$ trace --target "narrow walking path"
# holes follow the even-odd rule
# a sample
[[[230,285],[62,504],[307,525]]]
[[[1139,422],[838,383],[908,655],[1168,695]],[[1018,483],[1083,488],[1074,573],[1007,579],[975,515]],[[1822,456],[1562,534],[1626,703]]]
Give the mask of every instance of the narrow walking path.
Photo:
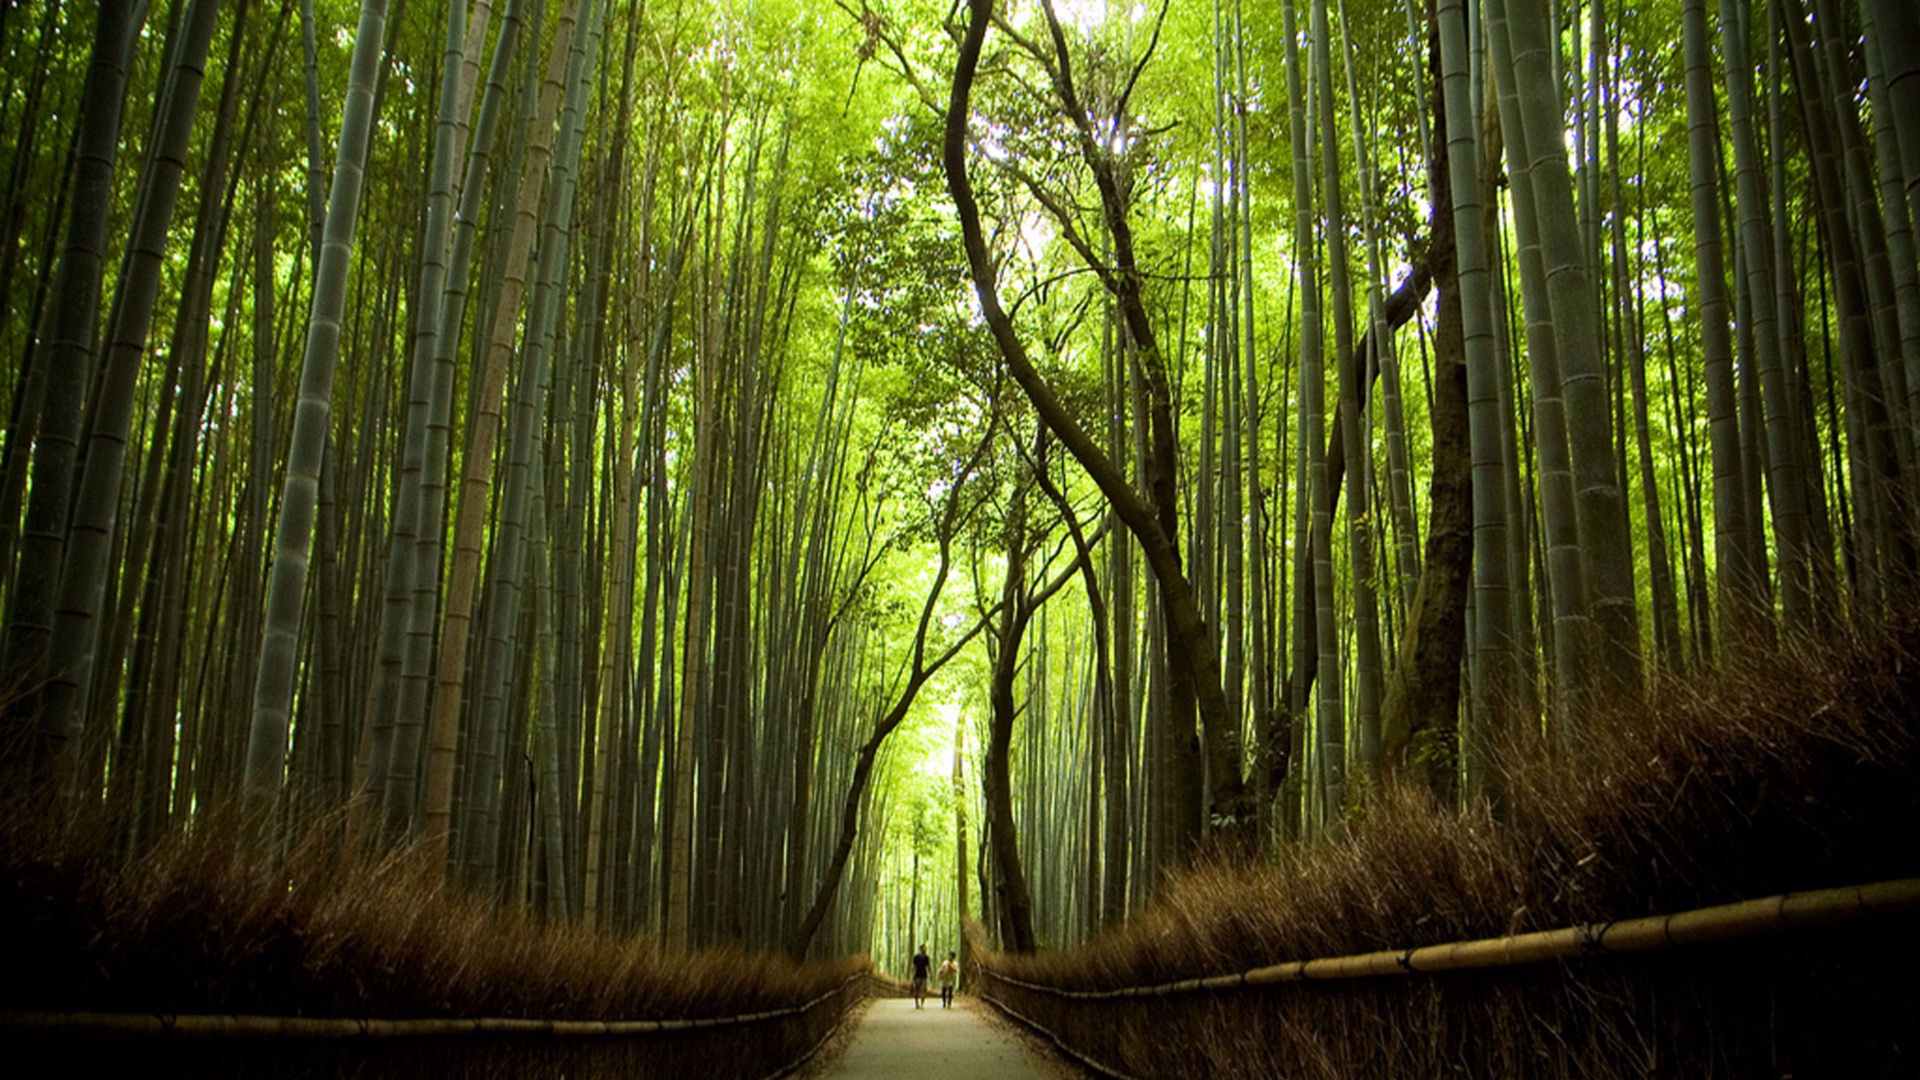
[[[979,1011],[988,1007],[970,999],[958,999],[952,1009],[941,1009],[937,995],[930,998],[924,1009],[916,1010],[911,1000],[890,998],[874,1001],[868,1008],[845,1053],[826,1071],[825,1080],[894,1080],[914,1076],[937,1077],[941,1080],[1058,1080],[1069,1075],[1064,1066],[1033,1049],[1003,1027],[987,1021]]]

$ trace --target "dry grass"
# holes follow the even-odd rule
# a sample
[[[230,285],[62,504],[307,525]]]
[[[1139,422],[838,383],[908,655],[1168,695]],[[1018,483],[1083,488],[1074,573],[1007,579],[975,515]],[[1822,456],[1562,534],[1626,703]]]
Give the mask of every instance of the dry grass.
[[[678,955],[649,940],[544,923],[442,887],[410,855],[372,861],[339,857],[326,828],[270,871],[233,814],[210,814],[143,857],[128,861],[95,837],[116,835],[100,822],[84,823],[50,838],[17,813],[0,841],[0,971],[0,1009],[415,1018],[448,1016],[578,1019],[721,1017],[797,1005],[816,997],[867,965],[859,958],[799,966],[779,956],[724,950]],[[251,1046],[182,1055],[161,1071],[185,1075],[286,1073],[290,1053],[308,1074],[414,1075],[422,1067],[476,1074],[496,1069],[519,1076],[605,1070],[605,1075],[684,1075],[689,1063],[747,1077],[772,1074],[830,1031],[855,992],[800,1017],[739,1028],[614,1040],[432,1039],[328,1048]],[[63,1045],[26,1040],[48,1054],[111,1050],[153,1072],[153,1044]]]
[[[1920,630],[1907,623],[1876,637],[1807,647],[1711,679],[1661,681],[1643,712],[1590,714],[1577,754],[1513,753],[1510,816],[1443,813],[1410,791],[1376,792],[1340,839],[1301,847],[1260,868],[1208,864],[1179,876],[1129,925],[1073,952],[995,959],[1008,974],[1067,988],[1106,988],[1233,972],[1280,961],[1429,944],[1647,915],[1784,892],[1920,875]],[[1504,972],[1279,989],[1094,1009],[1022,993],[1015,1004],[1096,1057],[1137,1075],[1479,1076],[1910,1075],[1917,1059],[1894,1034],[1920,1021],[1920,997],[1894,971],[1918,958],[1907,926],[1892,934],[1854,931],[1774,943]]]

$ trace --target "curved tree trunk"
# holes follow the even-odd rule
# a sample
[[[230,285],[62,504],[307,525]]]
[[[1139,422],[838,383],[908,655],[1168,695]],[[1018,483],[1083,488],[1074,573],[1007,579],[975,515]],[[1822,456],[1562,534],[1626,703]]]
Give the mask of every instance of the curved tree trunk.
[[[870,734],[858,750],[842,809],[839,834],[808,911],[786,944],[788,954],[797,960],[804,959],[837,893],[858,836],[859,813],[879,750],[907,715],[923,686],[983,629],[1000,607],[987,611],[943,652],[930,660],[925,654],[934,611],[951,568],[951,546],[960,516],[960,496],[968,478],[979,465],[992,441],[991,428],[948,488],[937,531],[939,550],[938,567],[918,619],[910,664],[901,691],[892,706],[876,720]],[[680,819],[676,808],[676,830]]]
[[[1220,826],[1234,831],[1252,823],[1240,767],[1239,733],[1231,725],[1217,650],[1182,565],[1177,541],[1176,454],[1170,387],[1143,299],[1125,201],[1108,155],[1101,153],[1066,66],[1053,71],[1069,117],[1079,126],[1083,157],[1095,175],[1116,255],[1110,269],[1082,250],[1115,297],[1136,347],[1149,390],[1151,433],[1147,458],[1150,498],[1138,493],[1062,403],[1036,368],[999,299],[997,277],[965,164],[968,106],[981,48],[991,20],[992,0],[969,0],[970,19],[954,76],[942,155],[949,188],[955,201],[969,263],[984,318],[1009,369],[1049,429],[1077,459],[1139,541],[1160,589],[1175,719],[1198,710],[1212,804],[1209,816]],[[1064,39],[1054,22],[1055,52],[1066,63]]]
[[[1022,643],[1034,612],[1026,581],[1028,550],[1025,536],[1024,491],[1015,494],[1015,507],[1008,533],[1013,538],[1008,550],[1000,603],[1001,619],[994,632],[992,672],[989,685],[990,720],[982,767],[987,831],[994,865],[994,881],[1003,948],[1020,953],[1034,952],[1033,902],[1019,853],[1010,782],[1010,742],[1017,709],[1013,689],[1022,661]]]
[[[1014,680],[1020,668],[1021,644],[1033,615],[1025,597],[1026,559],[1017,544],[1006,560],[1006,580],[1000,589],[1000,625],[987,698],[991,707],[991,722],[987,728],[987,752],[981,761],[981,785],[987,797],[987,839],[993,848],[993,880],[1002,946],[1022,954],[1033,952],[1033,898],[1027,889],[1027,877],[1020,864],[1020,847],[1014,821],[1010,748],[1014,734]]]

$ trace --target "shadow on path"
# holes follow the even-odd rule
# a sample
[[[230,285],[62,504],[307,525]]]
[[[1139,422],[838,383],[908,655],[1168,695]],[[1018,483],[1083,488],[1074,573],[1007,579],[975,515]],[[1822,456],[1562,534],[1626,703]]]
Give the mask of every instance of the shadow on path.
[[[957,999],[952,1009],[941,1009],[938,996],[930,997],[925,1008],[916,1011],[910,998],[876,999],[866,1011],[845,1052],[825,1072],[822,1080],[898,1080],[902,1077],[924,1076],[950,1080],[1057,1080],[1071,1074],[1060,1064],[1023,1042],[1003,1025],[989,1022],[980,1014],[985,1007],[975,1000]]]

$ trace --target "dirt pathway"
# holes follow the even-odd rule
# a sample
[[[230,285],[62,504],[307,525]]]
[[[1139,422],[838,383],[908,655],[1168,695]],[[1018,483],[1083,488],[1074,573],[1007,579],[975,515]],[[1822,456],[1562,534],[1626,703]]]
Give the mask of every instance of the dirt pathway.
[[[1072,1074],[1013,1034],[1002,1024],[988,1022],[979,1012],[988,1006],[962,998],[950,1009],[942,1009],[934,996],[918,1011],[910,999],[881,999],[870,1004],[846,1051],[825,1071],[823,1080],[894,1080],[914,1076],[937,1077],[941,1080],[1057,1080]]]

